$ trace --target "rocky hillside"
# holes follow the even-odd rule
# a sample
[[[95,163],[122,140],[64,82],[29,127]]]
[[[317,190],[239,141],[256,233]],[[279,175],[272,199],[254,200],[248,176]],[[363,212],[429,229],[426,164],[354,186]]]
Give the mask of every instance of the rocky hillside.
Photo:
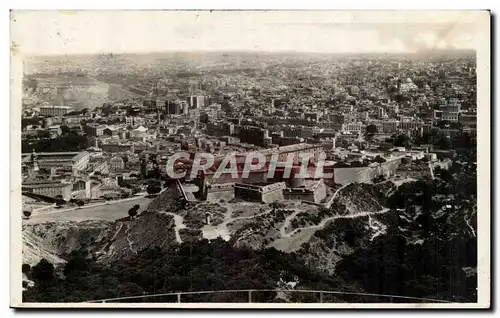
[[[34,266],[42,257],[56,264],[63,262],[70,252],[84,248],[89,250],[100,261],[107,262],[119,259],[128,259],[137,254],[137,252],[145,248],[157,246],[163,248],[175,243],[174,220],[172,215],[148,212],[144,212],[133,220],[101,221],[67,222],[51,222],[28,224],[23,226],[23,239],[24,243],[23,254],[23,262]]]
[[[202,203],[196,204],[184,202],[177,188],[173,186],[164,190],[134,219],[127,218],[114,221],[50,222],[25,224],[23,228],[23,238],[26,246],[23,251],[24,263],[34,264],[44,257],[54,263],[61,263],[70,252],[84,248],[89,249],[101,261],[105,262],[123,258],[127,259],[145,247],[154,246],[163,246],[206,238],[211,239],[221,236],[236,246],[257,249],[272,246],[286,252],[296,251],[304,243],[308,241],[311,235],[320,230],[337,217],[356,218],[384,211],[375,185],[353,184],[343,188],[329,210],[321,209],[315,206],[294,202],[276,206],[272,205],[257,205],[246,202]],[[206,214],[210,215],[210,224],[206,224]]]
[[[33,264],[43,257],[54,264],[62,263],[73,250],[87,249],[97,262],[107,264],[120,260],[132,259],[145,249],[155,247],[165,251],[188,244],[221,238],[236,249],[260,251],[272,248],[293,256],[308,267],[333,276],[341,276],[345,281],[359,284],[366,291],[385,294],[414,295],[419,297],[436,296],[434,288],[443,292],[442,299],[474,300],[477,244],[476,237],[477,209],[474,177],[459,174],[458,178],[445,181],[439,177],[434,180],[402,182],[398,184],[383,182],[379,184],[351,184],[339,188],[329,209],[297,202],[288,202],[281,204],[256,204],[234,200],[216,203],[185,203],[175,187],[166,189],[133,221],[127,218],[110,222],[96,221],[74,222],[54,222],[24,225],[23,232],[25,247],[23,254],[26,263]],[[393,280],[414,282],[409,284],[384,283],[384,276]]]

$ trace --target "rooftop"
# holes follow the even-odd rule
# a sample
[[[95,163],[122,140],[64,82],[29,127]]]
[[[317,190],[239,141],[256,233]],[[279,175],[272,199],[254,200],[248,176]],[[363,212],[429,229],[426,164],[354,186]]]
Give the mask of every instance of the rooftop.
[[[69,187],[72,185],[68,183],[63,183],[59,182],[55,183],[51,183],[43,182],[45,183],[33,184],[23,184],[22,187],[23,188],[35,189],[40,188],[58,188]]]

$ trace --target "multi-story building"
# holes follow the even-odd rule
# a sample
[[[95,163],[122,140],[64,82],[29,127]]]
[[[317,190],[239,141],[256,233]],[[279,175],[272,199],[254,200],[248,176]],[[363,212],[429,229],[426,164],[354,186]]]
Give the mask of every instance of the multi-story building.
[[[424,123],[420,121],[401,121],[399,124],[398,128],[406,131],[420,129],[423,127]]]
[[[78,125],[80,124],[82,120],[87,120],[91,118],[91,116],[89,115],[80,115],[76,116],[64,116],[61,123],[68,126],[74,125]]]
[[[459,117],[459,121],[462,125],[467,126],[472,126],[477,124],[477,115],[475,114],[465,114],[461,113]]]
[[[189,96],[187,99],[188,106],[195,109],[202,108],[205,106],[205,96]]]
[[[151,107],[155,107],[160,110],[163,111],[165,111],[168,106],[168,104],[170,100],[167,96],[159,96],[157,97],[151,101]]]
[[[79,171],[84,171],[87,167],[89,162],[90,156],[88,152],[52,152],[50,153],[44,153],[22,154],[22,162],[27,165],[36,165],[40,169],[45,169],[50,170],[53,168],[59,169],[63,171],[75,173]]]
[[[437,120],[449,121],[454,122],[458,122],[461,109],[461,105],[457,99],[451,99],[447,101],[444,101],[439,107],[439,109],[434,111],[434,119]]]
[[[146,123],[146,122],[145,118],[137,116],[128,116],[124,119],[126,119],[126,125],[134,127],[140,126],[144,126]]]
[[[24,191],[36,194],[50,197],[54,198],[60,196],[65,200],[69,200],[71,197],[73,187],[71,183],[64,183],[60,181],[55,181],[43,180],[45,181],[40,181],[26,182],[22,184],[22,191]]]
[[[362,132],[364,126],[362,123],[358,122],[353,122],[349,123],[346,123],[342,125],[342,130],[343,132],[358,133]]]
[[[225,135],[230,136],[234,134],[234,123],[228,122],[226,122],[222,124],[222,134]]]
[[[382,121],[382,132],[385,133],[393,133],[397,131],[399,123],[399,121],[395,120],[385,120],[387,121]]]
[[[41,106],[40,109],[40,115],[45,116],[52,116],[50,117],[62,116],[71,112],[74,109],[70,106]]]
[[[318,112],[308,112],[304,114],[304,118],[307,119],[314,121],[318,121],[320,118],[320,113]]]
[[[101,136],[104,134],[104,130],[106,127],[106,126],[98,124],[92,123],[88,124],[87,124],[85,128],[86,133],[90,136],[97,137]]]
[[[267,129],[259,128],[261,127],[247,126],[242,126],[239,133],[239,137],[241,142],[244,143],[255,144],[253,145],[263,146],[266,144],[266,140],[269,136],[269,133]]]
[[[125,164],[123,158],[119,156],[114,156],[116,157],[111,158],[109,162],[109,166],[111,170],[115,171],[124,169]]]
[[[384,108],[380,106],[378,106],[376,110],[377,117],[380,119],[384,118],[386,114]]]
[[[165,109],[166,114],[173,115],[187,115],[189,112],[189,108],[187,102],[181,101],[175,100],[177,101],[168,101],[166,105],[166,111]]]

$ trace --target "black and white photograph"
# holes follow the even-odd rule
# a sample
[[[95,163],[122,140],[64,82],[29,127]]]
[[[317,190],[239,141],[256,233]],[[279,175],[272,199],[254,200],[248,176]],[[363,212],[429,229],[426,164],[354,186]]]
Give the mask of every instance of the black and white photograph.
[[[11,307],[278,308],[490,308],[490,11],[267,11],[195,10],[161,11],[46,11],[12,10],[11,14],[11,211]]]

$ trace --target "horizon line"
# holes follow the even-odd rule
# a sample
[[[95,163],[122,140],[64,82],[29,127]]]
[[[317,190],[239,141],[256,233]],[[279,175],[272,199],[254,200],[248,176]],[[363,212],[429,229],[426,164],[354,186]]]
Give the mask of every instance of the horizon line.
[[[390,52],[380,51],[368,51],[360,52],[346,51],[342,52],[318,51],[306,51],[284,50],[271,50],[267,51],[263,50],[221,50],[199,49],[168,50],[156,51],[140,51],[118,52],[114,52],[110,51],[106,52],[82,53],[61,53],[55,54],[51,53],[47,54],[24,54],[24,57],[29,57],[33,58],[42,57],[53,57],[76,56],[114,55],[138,55],[161,54],[184,53],[227,53],[231,54],[238,53],[263,54],[303,54],[344,55],[348,54],[359,55],[369,54],[392,55],[412,55],[449,52],[468,52],[476,54],[477,50],[473,48],[447,48],[441,49],[435,48],[437,49],[427,49],[415,51],[394,51]]]

